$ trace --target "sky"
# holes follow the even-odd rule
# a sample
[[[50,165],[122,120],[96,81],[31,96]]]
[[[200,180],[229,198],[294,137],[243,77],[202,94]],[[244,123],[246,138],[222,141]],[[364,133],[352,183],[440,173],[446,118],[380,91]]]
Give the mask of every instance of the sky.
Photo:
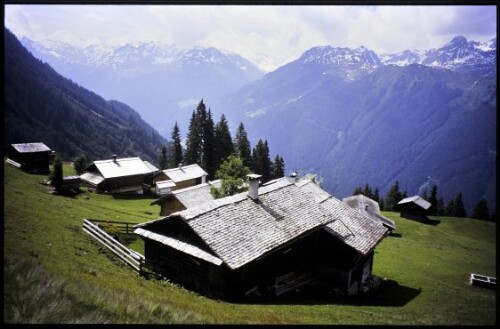
[[[60,4],[4,4],[5,26],[19,38],[26,37],[35,41],[52,40],[65,42],[75,46],[85,47],[94,44],[122,45],[128,43],[134,44],[152,41],[175,45],[180,48],[189,48],[197,46],[213,47],[237,53],[259,65],[262,69],[269,71],[296,59],[307,50],[313,47],[326,45],[355,48],[363,46],[379,54],[400,52],[407,49],[425,50],[442,46],[458,35],[463,35],[469,40],[484,42],[496,37],[497,24],[496,5],[470,6],[433,5],[429,6],[399,5],[253,5],[168,5],[164,4],[136,5],[124,4],[114,5],[102,3],[96,5]]]

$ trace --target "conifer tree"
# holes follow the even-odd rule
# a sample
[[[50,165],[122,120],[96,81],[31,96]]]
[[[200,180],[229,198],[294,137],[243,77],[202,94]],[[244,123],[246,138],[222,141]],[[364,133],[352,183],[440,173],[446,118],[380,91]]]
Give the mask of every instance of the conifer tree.
[[[459,192],[456,197],[454,201],[454,216],[464,218],[462,217],[467,217],[467,216],[462,198],[462,194],[463,193]]]
[[[207,114],[203,123],[203,141],[202,162],[201,166],[207,173],[210,180],[214,178],[215,174],[217,168],[214,159],[215,147],[216,147],[215,143],[214,122],[213,122],[211,110],[209,109]]]
[[[376,187],[373,195],[373,198],[372,198],[375,202],[379,203],[380,199],[379,193],[379,189],[377,188]]]
[[[280,155],[276,155],[274,161],[272,168],[272,178],[276,179],[279,178],[284,177],[285,173],[285,167],[284,160]]]
[[[271,163],[269,155],[269,150],[267,140],[263,142],[260,138],[257,143],[252,152],[252,166],[251,168],[253,172],[257,174],[262,175],[262,182],[265,183],[271,179]]]
[[[362,195],[364,193],[362,188],[360,187],[358,187],[354,190],[353,195],[353,196],[358,195]]]
[[[429,208],[428,213],[429,215],[433,216],[437,215],[438,212],[437,211],[438,202],[437,197],[437,186],[435,185],[433,185],[431,191],[431,193],[427,201],[431,203],[431,207]]]
[[[85,156],[83,155],[79,155],[74,159],[73,166],[75,171],[77,175],[82,175],[87,165],[87,161]]]
[[[450,200],[446,205],[444,209],[444,215],[447,216],[455,216],[455,207],[454,200]]]
[[[488,207],[486,198],[482,198],[475,207],[473,211],[472,218],[483,220],[490,220],[489,208]]]
[[[214,167],[218,169],[223,162],[231,155],[234,153],[234,147],[228,124],[224,114],[222,114],[220,120],[216,125],[215,129],[214,152]]]
[[[63,181],[63,169],[61,160],[59,156],[60,155],[56,155],[54,161],[53,170],[49,178],[51,186],[53,186],[56,191],[60,191]]]
[[[371,188],[367,182],[365,185],[363,194],[367,197],[370,198],[372,198],[372,192]]]
[[[234,147],[236,154],[242,159],[244,166],[250,167],[251,163],[251,148],[250,143],[248,139],[247,133],[242,122],[240,122],[236,132],[234,143]]]
[[[202,142],[200,134],[200,123],[197,114],[196,110],[193,110],[188,129],[188,132],[186,142],[186,152],[184,158],[186,164],[193,164],[197,163],[200,164],[201,156],[201,148]]]
[[[385,210],[385,206],[384,199],[385,198],[381,197],[379,203],[379,207],[381,211],[384,211]]]
[[[174,168],[178,166],[183,160],[182,147],[181,143],[180,132],[177,122],[176,121],[172,131],[171,137],[172,141],[171,150],[171,155],[169,163],[169,168]]]
[[[161,147],[158,161],[159,169],[163,170],[168,168],[168,163],[167,148],[165,145],[161,145],[163,146]]]
[[[437,202],[436,211],[436,215],[439,216],[444,216],[445,214],[445,209],[444,202],[442,197],[440,197]]]
[[[385,208],[390,211],[396,211],[398,210],[397,203],[403,199],[401,192],[399,190],[399,181],[396,181],[394,185],[392,186],[391,187],[386,196],[385,201]]]

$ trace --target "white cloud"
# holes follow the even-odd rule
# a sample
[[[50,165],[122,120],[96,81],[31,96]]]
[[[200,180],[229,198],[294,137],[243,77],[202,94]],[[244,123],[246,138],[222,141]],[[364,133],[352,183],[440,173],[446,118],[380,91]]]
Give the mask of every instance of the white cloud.
[[[496,6],[347,6],[317,5],[311,6],[227,5],[12,5],[5,5],[5,26],[19,37],[25,36],[34,40],[52,39],[82,46],[98,43],[117,44],[157,41],[175,45],[185,48],[196,46],[211,46],[236,52],[249,59],[260,63],[270,69],[297,58],[305,51],[313,46],[324,45],[343,47],[358,47],[362,45],[379,53],[401,51],[405,49],[425,49],[438,47],[446,43],[459,34],[473,40],[486,41],[496,36]]]

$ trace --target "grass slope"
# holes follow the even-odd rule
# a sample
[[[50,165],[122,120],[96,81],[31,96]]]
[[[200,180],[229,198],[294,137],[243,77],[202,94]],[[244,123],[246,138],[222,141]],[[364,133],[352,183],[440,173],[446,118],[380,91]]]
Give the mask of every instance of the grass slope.
[[[145,197],[121,198],[84,192],[73,198],[51,195],[46,186],[39,183],[47,177],[27,174],[7,164],[4,167],[4,323],[98,323],[249,324],[344,324],[401,325],[405,324],[426,325],[492,325],[496,323],[496,291],[470,286],[468,282],[470,272],[496,276],[496,224],[469,219],[437,217],[438,225],[428,225],[400,218],[397,213],[387,212],[383,214],[395,220],[399,237],[388,237],[377,247],[374,262],[374,274],[383,279],[380,287],[374,294],[355,299],[330,296],[306,296],[264,304],[233,304],[206,298],[193,293],[165,280],[146,280],[124,265],[114,260],[82,230],[82,218],[90,218],[142,222],[157,218],[159,207],[148,206],[153,199]],[[71,166],[64,166],[64,175],[73,175]]]

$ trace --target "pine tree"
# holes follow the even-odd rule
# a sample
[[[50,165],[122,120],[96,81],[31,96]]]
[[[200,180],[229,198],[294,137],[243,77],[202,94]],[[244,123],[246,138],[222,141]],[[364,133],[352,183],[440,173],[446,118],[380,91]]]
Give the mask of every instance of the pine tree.
[[[439,216],[444,216],[445,214],[445,209],[444,202],[442,197],[440,197],[437,202],[436,211],[436,215]]]
[[[366,183],[364,189],[363,193],[366,197],[371,198],[372,198],[372,192],[371,188],[368,183]]]
[[[205,119],[203,123],[203,146],[202,163],[201,165],[207,173],[210,180],[214,178],[215,174],[217,168],[214,159],[215,147],[215,143],[214,122],[213,122],[211,110],[209,109]]]
[[[73,166],[75,171],[77,175],[82,175],[87,165],[86,157],[83,155],[79,155],[74,159]]]
[[[54,161],[53,170],[49,177],[51,186],[53,186],[54,187],[56,191],[60,191],[63,181],[63,169],[61,160],[59,156],[60,155],[56,155]]]
[[[196,164],[194,163],[201,164],[201,148],[202,142],[200,134],[200,123],[197,114],[197,112],[193,110],[188,129],[186,144],[186,152],[184,158],[186,164]]]
[[[385,206],[384,199],[385,198],[381,197],[379,203],[379,207],[381,211],[384,211],[385,210]]]
[[[464,204],[462,200],[462,193],[459,192],[456,197],[454,201],[454,216],[464,218],[462,217],[467,217],[467,215],[465,209]]]
[[[280,155],[276,155],[274,161],[272,168],[272,178],[276,179],[279,178],[284,177],[285,173],[285,167],[284,160]]]
[[[373,195],[373,200],[378,203],[379,203],[380,199],[379,193],[379,189],[377,188],[376,187]]]
[[[159,169],[163,170],[168,168],[168,164],[167,147],[164,145],[162,145],[159,156],[158,161]]]
[[[234,147],[228,124],[224,114],[222,114],[220,120],[216,125],[215,129],[214,152],[214,166],[217,170],[220,166],[230,155],[234,154]]]
[[[455,207],[454,200],[450,200],[446,205],[444,209],[444,215],[447,216],[455,216]]]
[[[169,168],[174,168],[178,166],[183,160],[182,147],[181,143],[180,132],[177,122],[176,121],[172,131],[171,137],[172,141],[171,150],[171,155],[169,163]]]
[[[398,210],[397,203],[403,199],[402,196],[401,192],[399,190],[399,181],[396,181],[394,185],[392,186],[391,187],[386,196],[385,201],[385,208],[390,211],[396,211]]]
[[[240,122],[236,132],[234,143],[234,147],[236,154],[242,159],[244,166],[250,167],[251,163],[251,148],[250,143],[247,136],[247,133],[242,122]]]
[[[251,171],[262,176],[261,182],[265,183],[271,179],[271,162],[269,156],[269,150],[268,146],[267,141],[262,141],[262,139],[259,139],[256,145],[253,149],[252,154],[252,159],[251,163],[252,163]]]
[[[428,200],[431,204],[431,206],[428,211],[428,214],[432,216],[434,216],[438,214],[437,208],[438,204],[437,195],[437,186],[435,185],[433,185],[431,191],[431,195],[430,195]]]
[[[483,220],[490,220],[489,208],[488,207],[486,198],[482,198],[474,208],[472,218]]]
[[[352,195],[354,196],[357,195],[362,195],[364,191],[363,190],[361,187],[357,187],[354,191]]]

